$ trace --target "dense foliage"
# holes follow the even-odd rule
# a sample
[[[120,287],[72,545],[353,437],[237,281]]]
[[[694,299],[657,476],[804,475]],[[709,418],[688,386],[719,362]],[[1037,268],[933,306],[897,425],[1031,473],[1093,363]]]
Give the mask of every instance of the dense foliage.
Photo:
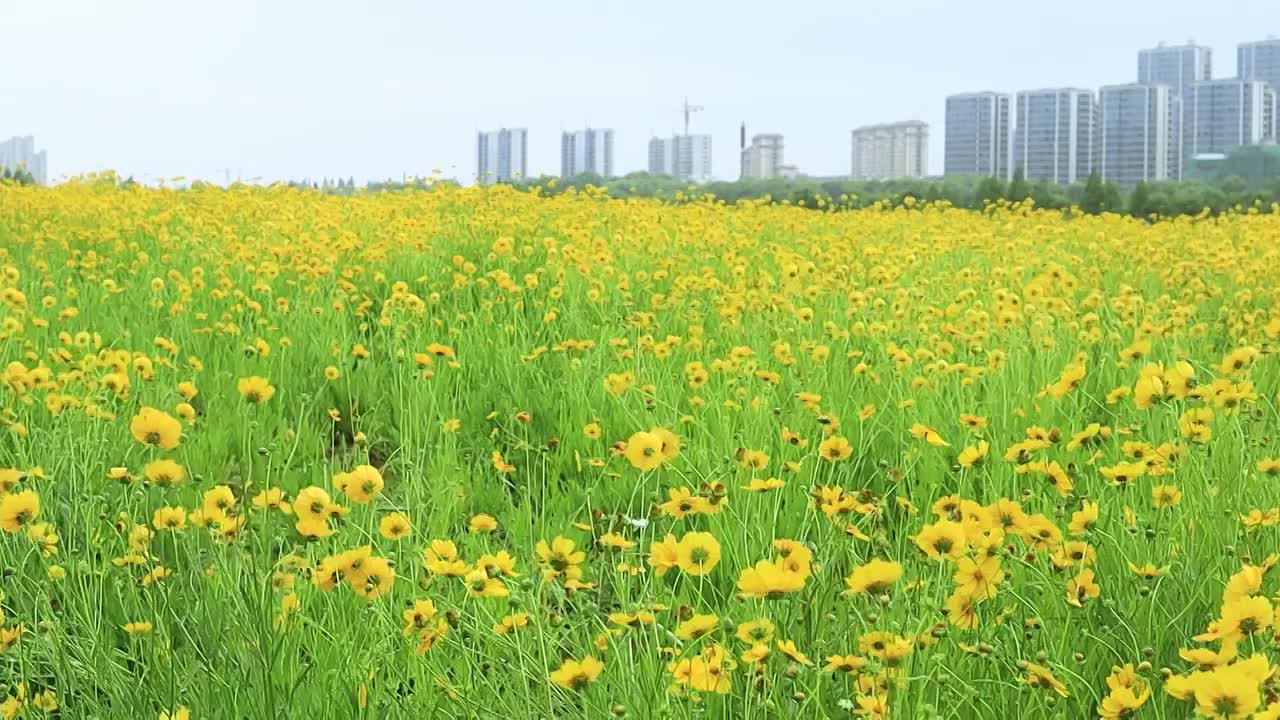
[[[1047,182],[1028,182],[1017,174],[1009,184],[994,178],[963,177],[882,181],[820,180],[807,179],[719,181],[698,185],[643,173],[637,173],[608,180],[592,176],[567,179],[541,178],[518,184],[524,188],[538,187],[542,193],[552,194],[594,186],[606,188],[612,197],[654,197],[669,200],[695,201],[709,195],[729,203],[765,198],[771,201],[821,209],[885,207],[945,202],[954,207],[980,210],[993,202],[1005,200],[1032,204],[1041,209],[1072,210],[1093,214],[1108,212],[1127,214],[1144,219],[1223,212],[1256,207],[1263,212],[1273,212],[1280,199],[1280,177],[1260,187],[1251,188],[1237,177],[1215,182],[1195,180],[1142,183],[1125,192],[1093,175],[1085,183],[1063,186]]]

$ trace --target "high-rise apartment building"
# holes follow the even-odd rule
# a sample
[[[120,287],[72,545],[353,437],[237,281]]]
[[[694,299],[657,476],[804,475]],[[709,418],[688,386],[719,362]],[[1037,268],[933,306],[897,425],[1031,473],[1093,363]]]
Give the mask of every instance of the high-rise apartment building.
[[[566,178],[589,173],[605,178],[613,177],[613,130],[587,128],[582,131],[562,132],[561,155],[561,176]]]
[[[1185,115],[1188,123],[1185,148],[1188,157],[1204,154],[1224,153],[1235,147],[1257,144],[1276,137],[1277,94],[1266,82],[1258,80],[1224,79],[1194,84],[1188,92]]]
[[[35,152],[35,142],[33,136],[18,136],[4,142],[0,142],[0,167],[15,172],[22,170],[30,174],[35,182],[42,185],[47,184],[47,151]]]
[[[1140,50],[1138,58],[1138,83],[1143,84],[1165,84],[1171,86],[1175,95],[1180,97],[1194,83],[1206,81],[1212,79],[1212,48],[1189,43],[1185,45],[1166,45],[1162,43],[1153,48]]]
[[[669,176],[676,179],[703,182],[711,179],[711,135],[691,135],[675,135],[669,138],[652,138],[649,145],[649,173]]]
[[[851,174],[852,179],[876,179],[921,178],[928,175],[929,126],[918,120],[860,127],[852,131]]]
[[[779,177],[784,163],[784,140],[781,134],[770,133],[753,135],[751,144],[743,149],[741,153],[741,172],[740,177],[744,179],[766,179]]]
[[[944,176],[974,175],[995,177],[1006,180],[1011,176],[1011,97],[1007,94],[986,91],[953,95],[946,98],[944,157]]]
[[[1244,80],[1261,80],[1267,82],[1275,92],[1280,92],[1280,38],[1271,37],[1266,40],[1239,44],[1238,49],[1238,78]]]
[[[1095,158],[1096,103],[1092,91],[1076,88],[1058,88],[1018,92],[1016,98],[1016,125],[1014,145],[1014,170],[1021,169],[1027,180],[1045,180],[1060,184],[1069,184],[1085,180],[1092,171]]]
[[[1172,87],[1164,84],[1127,84],[1102,87],[1099,92],[1099,120],[1097,128],[1098,170],[1102,180],[1128,188],[1140,182],[1148,182],[1168,179],[1170,163],[1173,157],[1171,141],[1174,127]]]
[[[1180,179],[1183,173],[1183,167],[1187,153],[1187,95],[1192,84],[1212,80],[1212,48],[1188,43],[1184,45],[1167,45],[1160,43],[1157,47],[1138,51],[1138,83],[1146,85],[1163,84],[1171,86],[1174,125],[1171,140],[1169,178]]]
[[[523,128],[503,128],[495,131],[478,133],[477,144],[477,181],[484,184],[504,182],[527,177],[527,130]]]

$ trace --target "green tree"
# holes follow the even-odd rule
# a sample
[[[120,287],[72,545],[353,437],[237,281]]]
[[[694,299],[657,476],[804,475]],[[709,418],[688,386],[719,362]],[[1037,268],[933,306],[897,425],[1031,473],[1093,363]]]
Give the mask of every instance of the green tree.
[[[1082,211],[1091,214],[1099,214],[1104,211],[1107,203],[1106,192],[1101,179],[1096,171],[1088,176],[1079,205]]]
[[[1006,188],[1003,182],[994,177],[986,177],[978,185],[975,201],[975,205],[978,210],[986,207],[990,203],[996,202],[1006,197]]]
[[[1026,200],[1031,197],[1031,187],[1025,178],[1022,168],[1015,169],[1015,171],[1011,182],[1008,189],[1007,197],[1010,201],[1019,202]]]
[[[1136,218],[1144,219],[1151,214],[1151,192],[1149,187],[1146,182],[1140,181],[1132,190],[1129,197],[1128,208],[1129,214]]]
[[[13,182],[19,185],[35,185],[34,177],[25,168],[21,167],[15,169],[7,167],[0,166],[0,181],[8,181]]]

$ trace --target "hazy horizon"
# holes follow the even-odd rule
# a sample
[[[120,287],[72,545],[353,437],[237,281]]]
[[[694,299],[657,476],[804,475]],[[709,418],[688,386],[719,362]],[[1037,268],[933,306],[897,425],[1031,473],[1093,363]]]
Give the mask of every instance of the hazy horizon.
[[[645,169],[648,138],[679,130],[683,97],[707,109],[694,115],[691,130],[713,135],[713,173],[718,180],[738,178],[738,125],[745,121],[748,135],[773,131],[785,135],[787,161],[811,176],[849,173],[850,130],[861,125],[917,119],[930,123],[930,173],[941,173],[944,97],[959,92],[1069,86],[1089,88],[1136,81],[1138,49],[1193,40],[1213,49],[1215,78],[1235,75],[1237,45],[1280,32],[1273,2],[1242,0],[1216,18],[1190,2],[1077,3],[1047,23],[1045,8],[1004,0],[967,3],[959,8],[939,0],[923,0],[910,14],[870,13],[842,3],[818,2],[791,16],[768,4],[750,1],[725,8],[660,0],[640,10],[569,0],[548,7],[503,0],[470,7],[435,7],[399,0],[362,8],[331,2],[265,4],[231,0],[209,7],[141,0],[109,4],[77,0],[53,0],[5,7],[0,19],[9,31],[0,51],[7,72],[0,138],[35,134],[38,148],[49,150],[49,178],[107,169],[142,178],[181,176],[221,181],[225,170],[248,179],[355,178],[357,182],[429,173],[434,167],[467,182],[475,175],[475,132],[504,126],[529,128],[529,174],[558,174],[560,132],[589,126],[615,129],[614,166],[618,174]],[[1254,27],[1254,18],[1273,18],[1274,27]]]

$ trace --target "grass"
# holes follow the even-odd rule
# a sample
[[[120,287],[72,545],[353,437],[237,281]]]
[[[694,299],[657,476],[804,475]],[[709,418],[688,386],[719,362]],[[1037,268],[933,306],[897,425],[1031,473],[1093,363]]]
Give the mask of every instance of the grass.
[[[17,636],[0,655],[6,713],[76,717],[459,717],[842,717],[854,712],[910,717],[1085,717],[1115,710],[1109,679],[1132,690],[1138,717],[1179,718],[1222,699],[1256,710],[1277,699],[1270,675],[1246,672],[1245,658],[1275,656],[1271,618],[1216,641],[1193,641],[1217,619],[1277,591],[1273,573],[1248,574],[1280,548],[1271,522],[1251,527],[1241,516],[1277,507],[1277,368],[1276,217],[1245,213],[1147,224],[1115,216],[1074,218],[1007,204],[984,214],[942,207],[826,213],[785,206],[610,200],[591,193],[544,198],[499,187],[336,197],[277,188],[158,190],[85,182],[49,189],[0,186],[2,466],[15,472],[0,506],[4,630]],[[472,580],[424,567],[424,550],[452,540],[464,567],[506,549],[517,574],[490,573],[506,597],[469,597]],[[721,556],[707,574],[661,568],[663,538],[710,532]],[[955,594],[958,558],[990,559],[1005,575],[988,599]],[[139,442],[129,425],[145,406],[181,419],[181,440],[170,450]],[[871,592],[849,593],[845,577],[875,558],[898,563],[902,577]],[[773,597],[743,597],[742,572],[763,560],[794,587]],[[915,540],[957,519],[963,536],[951,559],[929,559]],[[656,427],[675,434],[654,470],[631,461]],[[574,573],[536,550],[560,536],[586,554]],[[148,462],[176,460],[188,477],[168,487],[147,478]],[[308,486],[330,496],[309,526],[294,501]],[[659,507],[684,487],[701,511],[677,519]],[[735,632],[757,618],[776,628],[761,651]],[[1067,587],[1091,569],[1100,593],[1073,607]],[[369,465],[382,487],[344,490],[343,473]],[[1000,533],[994,503],[1015,500],[1028,515]],[[247,377],[266,378],[275,394],[254,404],[238,388]],[[408,517],[411,535],[387,538],[379,526],[393,512]],[[1053,440],[1007,461],[1008,447],[1041,431]],[[156,529],[156,510],[182,507],[182,530]],[[1060,493],[1034,466],[1055,461],[1071,487]],[[1137,461],[1140,476],[1117,485],[1101,469]],[[707,635],[681,639],[682,621],[713,614]],[[847,438],[849,457],[829,461],[819,447],[829,438]],[[430,599],[436,613],[407,629],[405,610]],[[823,670],[834,655],[861,657],[856,673]],[[1177,486],[1180,503],[1156,508],[1154,486]],[[1210,661],[1186,661],[1179,650],[1230,648]],[[564,660],[602,660],[575,683]],[[1078,535],[1069,526],[1093,502],[1098,520]],[[989,441],[985,461],[962,467],[961,453]],[[1066,543],[1088,543],[1092,561],[1071,561]],[[946,609],[953,597],[977,608],[969,621]],[[1057,528],[1059,540],[1035,543],[1035,522]],[[1024,681],[1039,666],[1063,692]],[[494,625],[523,612],[528,624],[500,634]],[[1094,440],[1074,450],[1069,441],[1096,422]],[[497,520],[492,532],[469,531],[481,513]],[[271,490],[285,493],[279,507],[254,507]],[[782,486],[754,493],[749,482],[772,478]],[[222,486],[235,503],[210,506]],[[1128,565],[1164,568],[1146,578]],[[1192,699],[1174,697],[1185,676]],[[1188,412],[1212,410],[1199,426]]]

